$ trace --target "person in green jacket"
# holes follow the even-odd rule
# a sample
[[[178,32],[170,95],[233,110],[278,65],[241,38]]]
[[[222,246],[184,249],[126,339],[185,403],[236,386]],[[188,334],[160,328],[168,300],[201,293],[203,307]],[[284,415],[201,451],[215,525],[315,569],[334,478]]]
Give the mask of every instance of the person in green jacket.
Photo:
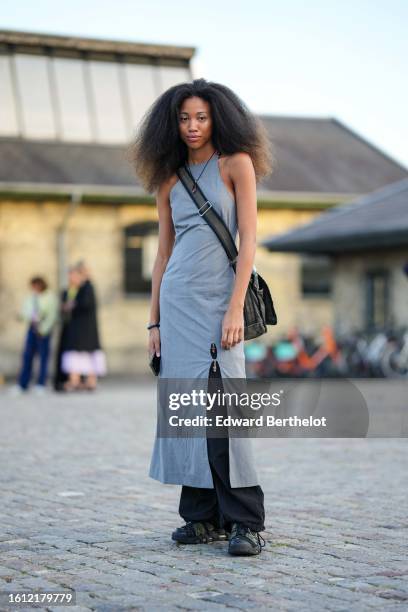
[[[36,392],[43,392],[46,386],[50,348],[50,341],[53,328],[57,320],[58,306],[55,294],[49,289],[45,280],[39,276],[35,276],[30,281],[31,292],[25,299],[22,306],[21,317],[28,325],[22,358],[22,364],[18,380],[17,388],[21,391],[26,391],[30,383],[34,358],[37,354],[40,361],[36,387]]]

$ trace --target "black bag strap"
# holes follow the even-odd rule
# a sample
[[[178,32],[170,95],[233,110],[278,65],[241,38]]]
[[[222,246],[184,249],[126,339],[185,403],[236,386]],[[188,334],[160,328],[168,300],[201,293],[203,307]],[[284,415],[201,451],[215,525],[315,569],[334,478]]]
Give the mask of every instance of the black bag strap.
[[[208,200],[198,184],[196,184],[194,178],[187,168],[184,166],[178,169],[177,174],[181,182],[197,207],[199,215],[204,218],[213,230],[219,239],[226,253],[235,272],[236,263],[238,252],[235,242],[228,228],[222,218],[213,207],[213,204]],[[196,190],[192,191],[195,184]]]

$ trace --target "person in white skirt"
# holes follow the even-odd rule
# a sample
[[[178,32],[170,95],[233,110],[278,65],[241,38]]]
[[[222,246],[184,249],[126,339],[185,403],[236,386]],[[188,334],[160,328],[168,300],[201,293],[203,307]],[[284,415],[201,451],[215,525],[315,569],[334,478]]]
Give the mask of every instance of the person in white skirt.
[[[68,380],[63,387],[68,391],[79,389],[95,390],[98,377],[106,375],[107,370],[105,353],[102,349],[99,337],[97,318],[97,302],[93,285],[89,277],[89,271],[82,260],[70,269],[70,284],[77,287],[76,295],[69,303],[69,318],[66,330],[66,338],[64,344],[64,349],[61,359],[61,368],[68,376]]]

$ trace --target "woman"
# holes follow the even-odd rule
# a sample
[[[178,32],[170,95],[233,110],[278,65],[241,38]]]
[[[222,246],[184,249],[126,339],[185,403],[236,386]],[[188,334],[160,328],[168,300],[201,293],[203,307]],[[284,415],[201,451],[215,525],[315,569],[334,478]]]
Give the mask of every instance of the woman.
[[[84,263],[80,262],[71,269],[70,280],[71,286],[77,289],[75,296],[66,307],[70,312],[70,317],[67,326],[64,344],[65,349],[62,354],[61,361],[61,368],[68,376],[68,380],[64,385],[64,390],[71,391],[79,389],[95,390],[97,385],[97,377],[106,375],[106,362],[104,353],[101,348],[99,337],[97,321],[97,304],[94,289],[89,277],[89,273]],[[82,384],[82,377],[86,378]]]
[[[171,87],[159,97],[145,117],[132,150],[136,171],[148,191],[155,191],[159,218],[159,246],[153,269],[148,351],[161,356],[160,379],[211,379],[211,365],[217,360],[221,378],[245,378],[243,303],[253,265],[256,247],[256,219],[257,215],[256,180],[270,172],[271,158],[267,138],[260,124],[236,95],[226,86],[199,79]],[[264,530],[263,492],[259,485],[248,440],[236,437],[220,439],[194,436],[186,438],[160,437],[156,434],[149,475],[162,482],[182,485],[179,512],[186,524],[173,532],[172,539],[183,544],[226,539],[226,532],[231,531],[228,553],[238,555],[259,554],[262,546],[259,532]],[[197,208],[175,172],[184,164],[188,166],[197,183],[224,221],[235,239],[238,231],[240,246],[235,275],[220,241]]]
[[[75,267],[68,268],[68,287],[62,291],[60,301],[60,328],[58,345],[56,353],[56,357],[54,379],[54,389],[57,391],[64,391],[68,378],[68,374],[62,370],[62,355],[67,349],[67,343],[69,336],[69,325],[75,298],[82,280]]]

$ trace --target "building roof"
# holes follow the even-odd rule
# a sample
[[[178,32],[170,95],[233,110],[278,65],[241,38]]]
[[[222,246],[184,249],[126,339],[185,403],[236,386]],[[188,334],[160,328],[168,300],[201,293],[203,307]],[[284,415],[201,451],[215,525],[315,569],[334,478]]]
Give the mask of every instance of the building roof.
[[[129,163],[126,159],[126,147],[117,145],[82,143],[72,143],[53,141],[39,141],[5,137],[0,139],[0,181],[14,183],[66,184],[79,185],[136,186],[136,179]]]
[[[275,172],[259,185],[259,195],[275,199],[284,198],[289,191],[294,201],[297,195],[304,198],[332,196],[331,200],[337,202],[364,194],[384,185],[408,176],[408,170],[365,141],[334,119],[307,119],[261,116],[272,142],[276,159]],[[106,186],[141,189],[125,156],[127,146],[92,143],[74,143],[55,141],[26,140],[21,138],[1,137],[0,142],[0,180],[3,188],[5,184],[40,184],[49,185],[62,184]]]
[[[272,238],[264,240],[261,244],[271,251],[337,254],[345,252],[408,246],[408,179],[404,179],[380,189],[351,203],[335,207],[321,214],[312,221],[298,228]]]
[[[408,177],[407,169],[339,121],[333,118],[305,118],[261,115],[274,148],[276,160],[276,169],[266,182],[266,189],[286,191],[300,191],[363,195],[387,184]]]
[[[24,47],[27,51],[39,49],[43,51],[49,49],[64,51],[69,51],[134,55],[155,58],[165,58],[190,60],[195,52],[195,47],[172,45],[138,43],[127,41],[91,38],[72,36],[1,29],[0,34],[0,46]]]

